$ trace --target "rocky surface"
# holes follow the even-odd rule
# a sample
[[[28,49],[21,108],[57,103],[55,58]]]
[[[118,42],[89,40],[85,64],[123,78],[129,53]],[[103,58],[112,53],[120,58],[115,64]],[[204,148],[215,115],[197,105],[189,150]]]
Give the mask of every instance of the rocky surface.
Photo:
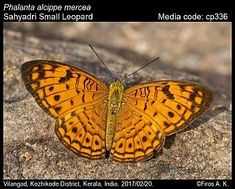
[[[197,23],[193,24],[187,23],[174,24],[156,23],[87,23],[67,24],[31,23],[13,23],[4,25],[4,139],[4,178],[15,179],[32,179],[36,178],[53,179],[178,179],[231,179],[232,175],[231,170],[231,126],[231,51],[230,47],[231,25],[227,23]],[[209,110],[192,123],[189,128],[173,136],[167,138],[162,154],[146,162],[121,164],[108,159],[95,160],[89,160],[78,157],[64,147],[57,138],[54,132],[54,125],[55,121],[40,108],[26,90],[21,79],[20,70],[21,63],[35,59],[49,59],[67,63],[86,70],[107,83],[113,79],[99,62],[97,58],[88,46],[88,42],[93,44],[99,54],[112,72],[122,77],[130,73],[157,56],[161,57],[159,61],[138,72],[127,80],[127,86],[131,86],[137,83],[164,79],[187,80],[202,82],[212,89],[214,94],[214,101]]]

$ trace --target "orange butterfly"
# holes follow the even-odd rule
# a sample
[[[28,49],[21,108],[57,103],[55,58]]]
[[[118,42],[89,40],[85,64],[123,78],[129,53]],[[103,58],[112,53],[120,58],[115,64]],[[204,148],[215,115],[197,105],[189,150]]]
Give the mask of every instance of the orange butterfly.
[[[88,73],[75,67],[58,62],[45,60],[35,60],[24,63],[21,68],[22,76],[26,87],[33,96],[38,104],[51,116],[56,119],[55,131],[59,139],[66,147],[77,155],[91,159],[97,159],[102,158],[108,155],[114,160],[120,162],[136,162],[150,158],[163,147],[166,136],[171,135],[183,129],[197,117],[203,113],[209,106],[213,99],[213,94],[207,87],[191,82],[176,81],[170,80],[152,82],[138,85],[125,90],[121,81],[117,80],[111,83],[109,88],[100,80]]]

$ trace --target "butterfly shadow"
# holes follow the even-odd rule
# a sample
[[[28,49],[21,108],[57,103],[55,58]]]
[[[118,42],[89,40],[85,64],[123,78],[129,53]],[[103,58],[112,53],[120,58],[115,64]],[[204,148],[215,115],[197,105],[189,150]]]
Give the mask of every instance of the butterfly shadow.
[[[191,123],[186,124],[188,125],[187,129],[185,129],[179,132],[180,133],[187,132],[185,131],[193,130],[203,124],[207,122],[215,117],[219,114],[227,110],[227,108],[225,107],[219,107],[215,109],[210,108],[200,116]],[[175,141],[176,135],[177,134],[174,134],[170,136],[167,136],[167,140],[165,140],[164,148],[169,149],[171,148]],[[158,155],[160,155],[159,152]]]

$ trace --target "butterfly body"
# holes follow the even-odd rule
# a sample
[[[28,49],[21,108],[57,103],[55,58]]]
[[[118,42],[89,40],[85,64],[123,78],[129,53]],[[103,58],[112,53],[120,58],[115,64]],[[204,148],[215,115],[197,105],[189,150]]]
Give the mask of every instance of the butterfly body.
[[[32,95],[40,107],[51,116],[56,119],[55,132],[62,143],[70,150],[79,156],[91,159],[99,159],[105,157],[108,152],[109,157],[118,162],[136,162],[149,159],[162,149],[165,141],[166,136],[171,135],[183,129],[197,117],[203,113],[209,106],[213,99],[213,93],[206,87],[193,82],[169,80],[159,81],[141,84],[134,86],[125,90],[121,81],[115,81],[111,83],[109,88],[100,80],[88,73],[75,67],[60,62],[44,60],[34,60],[23,64],[21,68],[21,72],[26,88]]]
[[[123,98],[124,88],[123,84],[118,80],[111,83],[109,89],[108,104],[107,119],[106,138],[106,150],[109,151],[110,151],[112,146],[113,140],[114,135],[116,127],[116,115],[119,110],[120,110],[122,103]]]

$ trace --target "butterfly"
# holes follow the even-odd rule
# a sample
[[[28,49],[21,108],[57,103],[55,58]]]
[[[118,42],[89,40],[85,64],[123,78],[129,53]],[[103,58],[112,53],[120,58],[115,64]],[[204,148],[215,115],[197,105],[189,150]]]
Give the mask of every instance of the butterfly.
[[[213,99],[213,93],[205,86],[193,82],[185,81],[169,80],[157,81],[141,84],[125,89],[124,84],[119,80],[115,80],[108,86],[92,75],[82,70],[70,65],[54,61],[44,60],[34,60],[24,63],[21,67],[21,74],[25,85],[27,89],[32,95],[40,107],[52,117],[56,119],[55,132],[61,142],[70,150],[79,156],[91,159],[100,159],[108,156],[112,159],[119,162],[137,162],[147,160],[151,158],[163,148],[166,137],[182,130],[197,117],[203,113],[209,106]]]

